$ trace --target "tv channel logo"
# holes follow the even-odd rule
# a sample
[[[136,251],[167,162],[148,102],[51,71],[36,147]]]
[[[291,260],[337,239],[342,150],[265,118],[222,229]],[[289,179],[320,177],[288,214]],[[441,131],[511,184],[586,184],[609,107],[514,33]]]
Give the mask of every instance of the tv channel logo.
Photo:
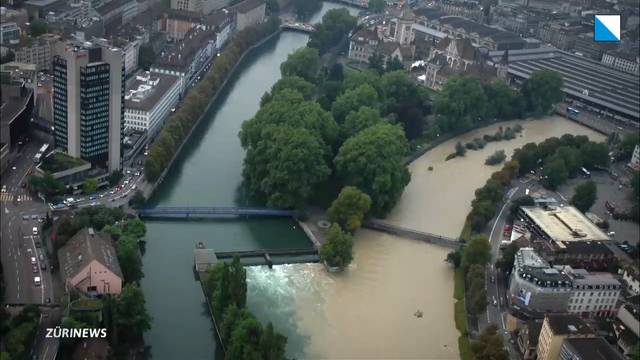
[[[594,20],[594,40],[597,42],[620,42],[620,15],[595,15]]]

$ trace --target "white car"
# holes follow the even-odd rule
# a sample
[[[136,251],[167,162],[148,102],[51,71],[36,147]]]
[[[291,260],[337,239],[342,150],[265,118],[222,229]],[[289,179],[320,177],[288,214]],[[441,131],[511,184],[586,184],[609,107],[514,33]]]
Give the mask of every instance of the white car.
[[[2,191],[2,193],[6,193],[7,191],[6,185],[2,185],[1,193]]]
[[[34,285],[36,286],[40,286],[41,284],[41,278],[39,277],[34,277]]]
[[[31,257],[31,264],[37,264],[37,262],[36,257]]]

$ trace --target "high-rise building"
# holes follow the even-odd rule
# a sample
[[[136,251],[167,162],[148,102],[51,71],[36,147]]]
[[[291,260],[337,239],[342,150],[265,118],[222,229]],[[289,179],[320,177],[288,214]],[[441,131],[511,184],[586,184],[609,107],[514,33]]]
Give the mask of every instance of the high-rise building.
[[[124,62],[121,49],[101,46],[88,42],[57,43],[53,55],[53,69],[54,81],[53,86],[54,134],[55,146],[73,157],[84,159],[99,167],[106,167],[110,172],[121,168],[121,143],[123,127],[124,99]]]

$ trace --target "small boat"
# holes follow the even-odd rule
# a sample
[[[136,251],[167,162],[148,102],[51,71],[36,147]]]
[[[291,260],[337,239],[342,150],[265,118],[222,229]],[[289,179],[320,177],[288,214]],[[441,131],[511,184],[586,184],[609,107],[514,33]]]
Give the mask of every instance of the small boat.
[[[423,312],[419,310],[417,310],[414,314],[414,316],[418,318],[422,318],[423,316]]]
[[[196,248],[200,249],[204,249],[205,248],[204,243],[200,241],[200,242],[197,243]]]

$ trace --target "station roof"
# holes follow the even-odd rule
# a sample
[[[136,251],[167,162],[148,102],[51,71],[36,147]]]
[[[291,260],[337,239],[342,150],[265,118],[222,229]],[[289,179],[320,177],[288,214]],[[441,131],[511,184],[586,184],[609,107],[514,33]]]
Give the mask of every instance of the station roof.
[[[526,206],[521,208],[528,218],[532,221],[552,240],[557,242],[564,241],[596,241],[611,240],[608,236],[573,206],[569,206],[547,209],[536,207]]]

